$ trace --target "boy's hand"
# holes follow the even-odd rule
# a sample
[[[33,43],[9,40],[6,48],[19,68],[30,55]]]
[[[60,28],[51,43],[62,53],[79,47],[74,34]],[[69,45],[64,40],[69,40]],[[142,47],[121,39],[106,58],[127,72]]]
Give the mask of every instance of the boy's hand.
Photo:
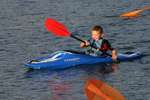
[[[86,45],[84,46],[89,46],[91,44],[86,40],[84,44]]]
[[[86,39],[84,43],[83,41],[80,45],[80,47],[85,47],[90,45],[90,44]]]
[[[115,55],[113,55],[112,58],[115,62],[117,60],[117,56]]]
[[[114,50],[112,52],[112,58],[115,62],[117,59],[117,52],[118,51]]]

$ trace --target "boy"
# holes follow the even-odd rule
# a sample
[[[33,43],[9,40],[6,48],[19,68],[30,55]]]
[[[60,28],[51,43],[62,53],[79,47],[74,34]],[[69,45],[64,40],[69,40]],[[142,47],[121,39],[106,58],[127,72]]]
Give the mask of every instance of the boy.
[[[82,47],[91,47],[85,52],[91,55],[102,56],[110,56],[110,54],[106,51],[110,51],[112,52],[112,56],[111,54],[113,60],[116,60],[117,58],[117,53],[115,49],[111,47],[110,43],[107,41],[109,40],[103,39],[104,32],[103,34],[103,28],[101,26],[97,25],[93,27],[91,31],[91,35],[92,39],[88,40],[89,41],[85,40],[85,43],[81,43],[80,46],[80,47],[84,48]]]

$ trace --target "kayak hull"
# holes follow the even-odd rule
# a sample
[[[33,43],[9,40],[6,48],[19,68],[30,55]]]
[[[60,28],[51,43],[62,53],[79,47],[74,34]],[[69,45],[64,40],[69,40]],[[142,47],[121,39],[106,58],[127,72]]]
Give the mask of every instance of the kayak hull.
[[[33,69],[50,69],[54,70],[59,69],[63,69],[79,65],[91,64],[100,63],[112,63],[113,61],[111,57],[100,57],[88,55],[77,53],[70,52],[64,51],[58,51],[56,52],[51,54],[45,57],[38,58],[34,60],[30,61],[26,64],[24,65],[27,67]],[[120,61],[128,61],[137,59],[141,57],[141,53],[137,52],[129,52],[131,53],[118,54],[117,60]]]

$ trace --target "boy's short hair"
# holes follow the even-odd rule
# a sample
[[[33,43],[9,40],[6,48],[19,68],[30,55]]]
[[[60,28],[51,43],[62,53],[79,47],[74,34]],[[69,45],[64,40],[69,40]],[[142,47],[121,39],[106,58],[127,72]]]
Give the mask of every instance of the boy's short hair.
[[[92,31],[100,31],[98,32],[103,33],[103,28],[99,25],[95,25],[92,29]]]

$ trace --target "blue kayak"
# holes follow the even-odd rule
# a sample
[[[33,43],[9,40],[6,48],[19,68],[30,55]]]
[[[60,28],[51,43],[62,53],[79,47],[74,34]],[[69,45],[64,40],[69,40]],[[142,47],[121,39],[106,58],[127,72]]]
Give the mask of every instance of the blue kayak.
[[[50,70],[62,69],[71,67],[79,65],[91,64],[102,63],[112,63],[113,61],[111,57],[109,56],[106,57],[102,56],[95,56],[87,55],[82,53],[71,51],[58,51],[56,52],[55,52],[45,57],[38,58],[34,60],[30,61],[26,64],[24,65],[27,67],[33,69],[52,69]],[[142,57],[140,56],[142,56],[140,52],[126,52],[128,53],[118,54],[117,60],[120,61],[127,61],[134,60],[140,58]]]

